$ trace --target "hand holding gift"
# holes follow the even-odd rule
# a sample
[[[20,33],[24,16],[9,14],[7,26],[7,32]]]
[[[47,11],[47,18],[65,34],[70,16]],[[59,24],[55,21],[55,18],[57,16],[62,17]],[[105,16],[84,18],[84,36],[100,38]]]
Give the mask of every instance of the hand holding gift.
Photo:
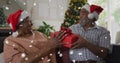
[[[71,30],[68,28],[61,27],[60,31],[66,31],[65,35],[66,33],[67,36],[62,40],[63,46],[68,47],[66,48],[71,48],[71,45],[78,40],[78,35],[77,34],[73,34]],[[53,33],[51,33],[51,37],[54,37],[58,35],[59,31]]]

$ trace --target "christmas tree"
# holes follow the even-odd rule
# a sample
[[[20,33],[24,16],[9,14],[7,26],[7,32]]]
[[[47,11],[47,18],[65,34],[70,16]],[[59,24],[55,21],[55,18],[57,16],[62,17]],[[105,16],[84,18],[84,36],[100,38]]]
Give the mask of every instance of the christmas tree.
[[[0,26],[1,26],[5,25],[6,21],[6,16],[5,16],[3,8],[0,8]]]
[[[61,26],[68,27],[72,25],[77,23],[79,19],[80,11],[83,5],[85,5],[87,2],[87,0],[71,0],[69,4],[69,6],[65,13],[64,21]]]

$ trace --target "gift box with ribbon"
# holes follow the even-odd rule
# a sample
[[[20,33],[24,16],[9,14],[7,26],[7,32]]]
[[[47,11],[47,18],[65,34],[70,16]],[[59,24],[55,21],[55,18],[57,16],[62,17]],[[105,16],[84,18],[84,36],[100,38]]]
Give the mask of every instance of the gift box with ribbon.
[[[71,48],[71,45],[78,40],[78,34],[73,34],[71,30],[68,28],[61,27],[60,31],[63,31],[61,30],[66,31],[65,35],[66,34],[68,35],[62,40],[63,46],[68,47],[66,48]],[[51,32],[50,35],[52,37],[54,37],[58,35],[59,31],[55,32]]]

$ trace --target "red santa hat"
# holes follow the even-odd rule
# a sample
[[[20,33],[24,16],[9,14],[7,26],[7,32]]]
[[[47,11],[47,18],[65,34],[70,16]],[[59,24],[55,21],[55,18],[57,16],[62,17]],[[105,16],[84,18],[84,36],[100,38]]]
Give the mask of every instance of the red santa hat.
[[[103,8],[99,6],[95,5],[91,5],[87,4],[82,7],[82,8],[86,9],[89,13],[88,16],[88,18],[92,19],[95,18],[97,20],[99,16],[100,13],[102,12]]]
[[[25,11],[21,10],[19,10],[14,13],[9,15],[7,22],[9,24],[13,31],[13,34],[12,34],[15,38],[18,34],[17,29],[17,26],[19,22],[24,21],[22,20],[29,16],[31,15],[26,11],[24,10]]]

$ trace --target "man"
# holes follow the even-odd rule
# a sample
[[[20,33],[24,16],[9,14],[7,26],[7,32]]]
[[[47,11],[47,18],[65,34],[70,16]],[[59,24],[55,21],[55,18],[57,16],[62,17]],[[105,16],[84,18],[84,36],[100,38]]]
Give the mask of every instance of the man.
[[[87,5],[83,6],[80,12],[80,19],[79,23],[72,26],[69,28],[71,29],[73,33],[78,34],[79,34],[79,39],[73,44],[71,49],[70,52],[70,57],[71,63],[97,63],[101,61],[106,57],[108,52],[110,49],[110,35],[109,31],[108,31],[104,28],[96,25],[95,23],[98,19],[100,13],[102,12],[103,8],[99,7],[101,6],[94,5],[90,5],[86,4]]]

